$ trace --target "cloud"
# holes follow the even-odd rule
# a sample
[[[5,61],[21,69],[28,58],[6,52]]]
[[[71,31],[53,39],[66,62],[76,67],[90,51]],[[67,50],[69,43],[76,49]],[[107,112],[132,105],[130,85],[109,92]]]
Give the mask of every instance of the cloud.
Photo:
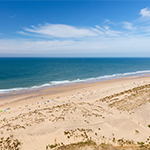
[[[111,37],[118,36],[122,33],[121,31],[117,31],[112,29],[108,26],[101,27],[97,25],[95,27],[91,27],[79,28],[72,26],[61,24],[50,24],[46,23],[45,25],[39,25],[38,27],[31,25],[31,28],[24,28],[24,31],[18,31],[16,32],[23,35],[42,36],[40,37],[53,38],[74,38],[78,39],[83,38],[97,37],[102,36],[109,36]]]
[[[128,37],[117,37],[113,38],[105,37],[101,37],[92,39],[88,39],[80,41],[70,40],[63,40],[65,41],[55,40],[52,41],[48,40],[39,40],[35,41],[29,40],[0,40],[0,45],[1,45],[0,49],[0,53],[2,54],[6,53],[9,54],[13,53],[14,54],[23,54],[21,55],[27,54],[31,54],[38,55],[42,54],[50,57],[58,54],[62,54],[62,53],[67,55],[69,54],[73,56],[73,54],[78,54],[76,55],[80,56],[80,54],[84,54],[84,56],[86,56],[91,53],[98,57],[104,56],[108,56],[112,54],[116,56],[120,55],[120,56],[125,54],[128,56],[134,56],[138,55],[140,56],[144,55],[146,56],[150,56],[149,49],[150,45],[149,40],[150,42],[150,37],[146,38],[147,37],[141,37],[132,36]]]
[[[142,15],[133,22],[140,23],[147,23],[145,24],[150,23],[150,9],[149,11],[148,7],[141,9],[139,14]]]
[[[140,13],[142,16],[143,17],[150,17],[150,9],[149,11],[147,7],[142,9],[141,9]]]
[[[31,28],[25,28],[24,30],[29,33],[39,34],[41,35],[45,35],[50,37],[59,38],[72,38],[85,37],[98,36],[99,32],[98,34],[93,28],[79,28],[72,26],[61,24],[52,24],[46,23],[46,24],[42,26],[42,25],[37,26],[39,27],[31,26]]]
[[[108,19],[105,19],[104,23],[113,24],[111,25],[116,25],[116,23],[112,22]]]
[[[31,35],[23,31],[17,31],[18,34],[27,35]]]
[[[104,26],[103,28],[97,25],[96,24],[96,28],[100,30],[103,34],[103,35],[107,36],[116,37],[114,36],[119,36],[123,33],[120,31],[112,30],[108,27],[110,26]]]
[[[104,25],[98,25],[91,27],[78,27],[65,24],[53,24],[47,23],[43,25],[41,23],[37,26],[31,25],[31,28],[23,28],[23,30],[16,32],[25,38],[27,35],[27,39],[1,40],[0,38],[0,55],[5,53],[9,54],[12,53],[25,55],[23,54],[38,54],[38,55],[42,54],[45,56],[57,56],[57,54],[61,54],[65,55],[74,56],[73,54],[78,54],[75,56],[80,56],[80,54],[85,54],[81,56],[86,56],[92,54],[98,57],[104,56],[111,56],[110,53],[114,56],[150,56],[149,48],[150,46],[150,26],[142,20],[150,20],[150,12],[147,7],[140,10],[141,17],[137,19],[141,19],[141,22],[139,24],[134,20],[130,22],[129,21],[119,22],[114,25],[108,19],[101,23]],[[36,36],[36,38],[33,37]]]
[[[132,23],[125,21],[124,23],[123,21],[124,27],[125,28],[129,30],[133,30],[137,28],[135,27],[134,27]]]

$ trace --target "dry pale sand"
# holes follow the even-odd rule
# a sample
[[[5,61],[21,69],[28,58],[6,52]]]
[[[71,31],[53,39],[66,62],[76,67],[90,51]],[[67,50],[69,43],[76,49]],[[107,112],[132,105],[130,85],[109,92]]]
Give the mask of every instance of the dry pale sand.
[[[9,96],[1,96],[0,101],[0,149],[4,150],[8,149],[12,150],[17,148],[23,150],[40,150],[51,149],[52,147],[60,149],[58,145],[62,145],[62,149],[68,148],[63,146],[72,143],[76,143],[81,142],[73,149],[79,149],[79,145],[84,145],[84,149],[94,149],[94,145],[88,145],[91,141],[96,143],[98,145],[103,143],[117,146],[124,145],[128,147],[129,145],[136,146],[138,141],[147,144],[149,143],[150,133],[150,129],[148,126],[150,123],[150,76],[139,77],[138,75],[133,77],[129,77],[93,83],[82,84],[63,86],[40,90],[35,92],[13,93]],[[80,143],[87,141],[87,143]]]

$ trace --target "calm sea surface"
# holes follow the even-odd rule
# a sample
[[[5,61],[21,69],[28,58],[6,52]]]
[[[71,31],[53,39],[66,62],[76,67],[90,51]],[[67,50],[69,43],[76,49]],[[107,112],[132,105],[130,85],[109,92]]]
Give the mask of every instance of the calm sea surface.
[[[106,80],[112,78],[116,78],[124,76],[128,76],[140,74],[142,75],[150,73],[150,58],[0,58],[0,93],[7,92],[14,90],[19,90],[29,88],[35,88],[47,86],[51,86],[60,84],[84,82],[89,82],[102,80]]]

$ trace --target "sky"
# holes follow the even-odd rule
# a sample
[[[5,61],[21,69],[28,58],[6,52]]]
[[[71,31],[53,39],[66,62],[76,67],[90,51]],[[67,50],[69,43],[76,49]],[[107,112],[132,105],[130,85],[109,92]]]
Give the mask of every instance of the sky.
[[[36,0],[30,1],[17,1],[14,0],[10,1],[0,1],[0,57],[150,57],[150,1],[142,0],[135,1],[123,0],[101,0],[89,1],[91,0],[65,1],[61,0],[57,1],[53,1],[49,0],[45,1]]]

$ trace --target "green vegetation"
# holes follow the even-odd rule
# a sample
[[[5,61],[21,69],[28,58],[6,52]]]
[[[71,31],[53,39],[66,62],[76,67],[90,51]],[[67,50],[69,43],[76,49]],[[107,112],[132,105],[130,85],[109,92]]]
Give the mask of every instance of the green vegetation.
[[[95,142],[91,140],[88,140],[84,142],[72,143],[68,145],[64,145],[63,143],[59,144],[51,145],[46,146],[46,149],[50,148],[51,149],[55,148],[57,150],[72,150],[79,149],[86,146],[94,147],[97,146]]]
[[[116,144],[115,145],[108,143],[109,144],[103,143],[102,143],[99,145],[94,141],[90,139],[91,140],[87,139],[86,141],[76,142],[78,143],[73,143],[66,145],[61,142],[62,143],[58,143],[54,145],[48,145],[46,146],[46,150],[51,150],[49,149],[56,150],[87,150],[85,149],[92,150],[150,150],[150,143],[148,144],[147,144],[143,142],[137,142],[136,144],[133,140],[129,141],[130,140],[125,140],[124,138],[118,139],[118,140],[114,138],[112,141],[115,141]],[[117,143],[117,147],[116,145]]]
[[[50,146],[46,146],[46,150],[50,149],[55,150],[83,150],[87,149],[92,150],[150,150],[150,144],[144,144],[144,142],[138,142],[138,145],[125,145],[115,146],[111,144],[102,143],[99,145],[95,144],[97,143],[91,140],[88,140],[84,142],[72,143],[67,145],[61,144],[56,145],[58,146],[53,145],[52,144],[50,148]]]
[[[47,144],[46,149],[50,149],[49,148],[51,149],[54,148],[58,146],[57,144],[53,145],[48,145]]]

